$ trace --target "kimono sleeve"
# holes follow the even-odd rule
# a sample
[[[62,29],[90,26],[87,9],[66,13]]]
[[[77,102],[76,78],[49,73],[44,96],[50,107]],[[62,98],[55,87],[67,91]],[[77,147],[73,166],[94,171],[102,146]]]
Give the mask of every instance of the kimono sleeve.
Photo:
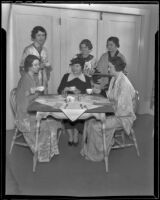
[[[29,103],[35,99],[37,96],[38,98],[38,93],[32,94],[31,95],[30,90],[33,86],[34,87],[31,83],[26,77],[23,82],[21,87],[22,87],[21,91],[22,91],[25,97],[28,101]]]
[[[49,62],[48,56],[48,52],[46,48],[44,46],[43,48],[42,61],[46,67],[50,67],[51,65]]]
[[[122,88],[118,97],[118,99],[116,111],[115,115],[120,119],[123,127],[127,134],[129,135],[130,133],[131,128],[133,123],[136,118],[135,113],[134,115],[133,107],[131,91],[129,90],[132,90],[128,87],[123,85],[123,90]]]
[[[119,88],[117,94],[117,99],[116,114],[118,116],[128,116],[132,114],[133,112],[133,104],[132,100],[131,89],[125,84],[121,83],[119,86]]]

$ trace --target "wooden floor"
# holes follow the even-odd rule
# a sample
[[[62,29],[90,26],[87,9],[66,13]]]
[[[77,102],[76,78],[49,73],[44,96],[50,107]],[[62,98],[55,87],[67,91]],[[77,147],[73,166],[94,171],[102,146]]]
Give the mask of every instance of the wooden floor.
[[[38,163],[35,174],[32,171],[32,154],[29,148],[16,146],[14,147],[11,155],[8,154],[11,141],[13,135],[13,131],[8,131],[6,135],[6,146],[7,158],[9,162],[9,167],[13,176],[12,177],[8,175],[6,179],[6,193],[9,194],[13,192],[20,192],[24,195],[40,195],[89,196],[101,196],[144,195],[153,195],[153,140],[152,136],[153,124],[153,117],[150,115],[138,115],[135,124],[135,131],[140,151],[141,156],[138,158],[134,147],[117,150],[112,150],[109,157],[109,173],[105,173],[105,168],[104,161],[100,162],[92,162],[84,159],[80,154],[80,145],[77,147],[69,147],[67,144],[67,135],[62,135],[59,144],[60,155],[53,157],[49,163]],[[19,191],[14,189],[13,184],[16,180]],[[14,176],[15,180],[11,180]]]

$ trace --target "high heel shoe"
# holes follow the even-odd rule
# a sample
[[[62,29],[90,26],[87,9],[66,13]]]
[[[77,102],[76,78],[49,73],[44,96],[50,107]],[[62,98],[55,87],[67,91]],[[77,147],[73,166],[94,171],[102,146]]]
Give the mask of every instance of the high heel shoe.
[[[78,146],[79,142],[79,140],[76,142],[73,141],[73,146],[76,146],[74,147]]]
[[[68,141],[68,145],[71,146],[73,145],[73,141]]]

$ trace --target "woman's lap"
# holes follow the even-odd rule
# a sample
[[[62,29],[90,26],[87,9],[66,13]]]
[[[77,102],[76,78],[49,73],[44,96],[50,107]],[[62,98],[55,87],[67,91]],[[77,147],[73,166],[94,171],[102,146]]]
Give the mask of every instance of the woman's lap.
[[[120,119],[115,116],[109,116],[111,117],[107,117],[106,120],[105,125],[106,129],[113,129],[122,127],[122,124]]]

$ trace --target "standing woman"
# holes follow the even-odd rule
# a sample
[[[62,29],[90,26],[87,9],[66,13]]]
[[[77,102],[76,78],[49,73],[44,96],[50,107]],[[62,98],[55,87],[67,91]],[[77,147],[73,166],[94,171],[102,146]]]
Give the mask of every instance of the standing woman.
[[[43,27],[39,26],[35,26],[31,32],[31,38],[33,42],[33,43],[28,46],[24,49],[21,61],[20,68],[20,72],[22,76],[24,73],[24,62],[25,58],[29,55],[33,55],[37,56],[40,60],[40,66],[39,77],[41,84],[41,85],[45,86],[45,93],[48,93],[48,82],[50,78],[50,73],[52,70],[52,68],[48,60],[48,55],[47,50],[44,46],[44,44],[46,40],[47,36],[47,32],[46,31]]]
[[[39,58],[34,55],[28,55],[25,60],[24,65],[24,73],[20,80],[19,80],[16,92],[16,102],[17,112],[16,121],[20,131],[22,131],[25,139],[29,146],[34,153],[35,149],[36,129],[36,117],[34,113],[29,113],[28,114],[27,109],[29,105],[33,100],[39,96],[39,91],[38,86],[40,85],[38,77],[38,73],[40,68],[40,63]],[[41,121],[40,132],[38,140],[38,160],[41,162],[46,162],[50,160],[53,155],[55,155],[59,154],[58,146],[57,141],[57,130],[60,126],[61,124],[57,121],[52,118],[52,119],[43,120]]]
[[[106,46],[108,50],[108,51],[101,56],[97,64],[97,65],[96,69],[102,74],[108,74],[108,64],[111,60],[117,58],[115,57],[120,57],[126,65],[126,60],[123,54],[119,52],[118,48],[120,47],[119,40],[119,38],[117,37],[112,37],[114,36],[107,38],[107,42]],[[108,86],[109,86],[110,78],[106,77],[104,78],[100,78],[100,76],[98,82],[100,85],[100,89],[105,89],[107,85]],[[126,66],[123,71],[124,74],[127,75]]]
[[[87,76],[89,77],[93,77],[92,76],[95,71],[96,64],[96,60],[93,55],[90,54],[93,48],[93,46],[90,40],[86,39],[84,39],[80,42],[79,47],[80,53],[76,55],[76,57],[83,60],[85,64],[84,65],[83,73]]]

